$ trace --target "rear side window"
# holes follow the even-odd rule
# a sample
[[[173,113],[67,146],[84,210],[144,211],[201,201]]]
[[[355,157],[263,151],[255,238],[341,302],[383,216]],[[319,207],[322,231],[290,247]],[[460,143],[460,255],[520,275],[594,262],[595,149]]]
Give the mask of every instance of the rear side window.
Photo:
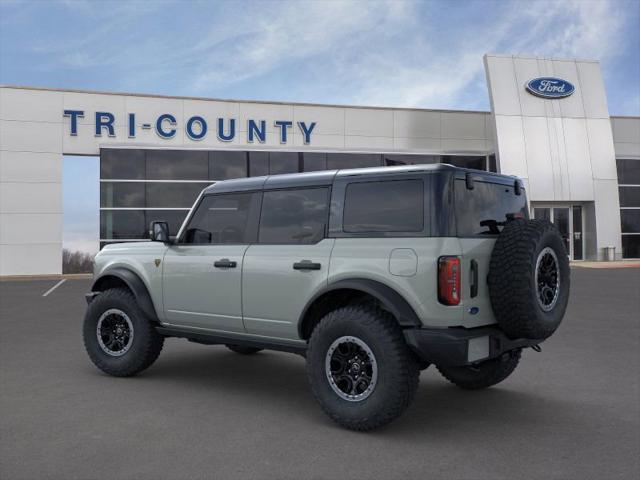
[[[328,219],[329,188],[308,188],[306,189],[298,189],[271,191],[264,191],[259,231],[259,243],[268,244],[309,244],[316,243],[324,238]]]
[[[424,228],[424,189],[422,180],[401,180],[351,183],[346,188],[343,222],[343,231],[351,233],[378,232],[422,232]]]
[[[184,243],[191,244],[243,244],[255,241],[255,224],[259,207],[259,194],[253,193],[239,193],[235,194],[212,195],[204,197],[198,206],[186,229],[184,237]]]
[[[528,218],[528,214],[525,194],[516,195],[512,186],[475,181],[473,190],[467,189],[465,180],[455,180],[455,187],[457,236],[498,235],[509,217],[517,217]]]

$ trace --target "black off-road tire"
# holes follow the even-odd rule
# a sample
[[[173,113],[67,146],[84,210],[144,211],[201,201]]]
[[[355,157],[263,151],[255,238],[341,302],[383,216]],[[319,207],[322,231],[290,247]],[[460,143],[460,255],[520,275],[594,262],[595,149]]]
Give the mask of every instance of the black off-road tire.
[[[507,223],[497,240],[491,256],[488,280],[489,293],[493,312],[500,327],[511,338],[522,338],[543,340],[553,334],[560,324],[566,310],[570,288],[570,267],[565,245],[556,227],[550,222],[540,219],[527,220],[519,219]],[[536,283],[537,260],[551,251],[556,258],[559,283],[557,299],[545,307],[549,307],[548,312],[539,303],[540,283]]]
[[[264,349],[248,346],[239,345],[227,344],[225,346],[230,350],[236,353],[244,355],[251,355],[259,352]]]
[[[346,428],[359,431],[366,431],[385,425],[401,415],[410,404],[418,387],[419,377],[419,366],[415,357],[405,343],[401,330],[390,313],[370,305],[358,304],[337,309],[326,315],[313,330],[307,352],[307,372],[313,394],[326,414],[336,422]],[[369,396],[359,401],[351,401],[341,398],[330,385],[325,368],[327,354],[332,343],[343,336],[356,337],[366,344],[375,357],[378,375],[377,381]]]
[[[158,357],[163,347],[164,337],[157,332],[153,324],[145,315],[139,307],[134,296],[129,290],[121,288],[113,288],[105,291],[96,296],[88,306],[84,319],[83,330],[84,345],[91,360],[102,371],[110,375],[120,377],[126,377],[134,375],[151,366]],[[127,352],[120,356],[113,356],[103,350],[98,341],[97,327],[100,316],[109,309],[118,309],[127,315],[133,326],[133,338]]]
[[[438,371],[449,381],[461,388],[469,390],[483,389],[499,383],[506,379],[513,372],[517,366],[521,357],[521,350],[518,349],[511,352],[507,352],[500,357],[483,362],[477,365],[458,367],[451,367],[437,366]]]

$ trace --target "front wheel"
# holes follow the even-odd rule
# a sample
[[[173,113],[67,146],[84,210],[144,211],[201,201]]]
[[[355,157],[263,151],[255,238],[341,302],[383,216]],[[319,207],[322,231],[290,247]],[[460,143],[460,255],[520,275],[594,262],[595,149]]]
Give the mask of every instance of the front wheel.
[[[164,337],[157,333],[155,328],[139,307],[134,296],[130,291],[120,288],[113,288],[105,291],[96,296],[89,305],[86,312],[83,327],[83,337],[86,350],[91,360],[99,369],[112,376],[124,377],[134,375],[149,367],[158,357],[163,346]]]
[[[476,365],[453,367],[436,366],[438,370],[447,380],[461,388],[469,390],[475,390],[489,387],[501,382],[511,375],[517,366],[521,357],[521,350],[517,349],[506,353],[497,358],[485,361]]]
[[[339,424],[349,429],[363,431],[374,429],[390,422],[399,416],[410,404],[417,389],[419,378],[419,367],[417,361],[406,345],[401,331],[394,318],[387,312],[369,305],[354,305],[338,309],[326,315],[312,332],[307,353],[307,371],[314,396],[326,414]]]

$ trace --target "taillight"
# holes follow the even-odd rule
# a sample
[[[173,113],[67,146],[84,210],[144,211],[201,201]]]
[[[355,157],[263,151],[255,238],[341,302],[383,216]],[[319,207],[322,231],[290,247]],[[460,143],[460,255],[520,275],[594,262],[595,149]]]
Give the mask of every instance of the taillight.
[[[440,302],[445,305],[458,305],[460,302],[460,293],[461,289],[460,276],[460,261],[459,257],[453,256],[443,256],[438,259],[438,298]]]

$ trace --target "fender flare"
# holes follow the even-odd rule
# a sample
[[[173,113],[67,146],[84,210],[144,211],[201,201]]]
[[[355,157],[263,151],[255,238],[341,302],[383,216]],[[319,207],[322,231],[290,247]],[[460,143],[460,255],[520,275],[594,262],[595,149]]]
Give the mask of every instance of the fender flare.
[[[109,277],[113,277],[117,278],[126,284],[133,294],[139,307],[148,318],[158,322],[158,317],[152,300],[148,290],[145,284],[138,274],[131,270],[123,267],[116,267],[103,271],[94,281],[91,288],[91,292],[99,292],[104,290],[100,285]]]
[[[378,281],[369,279],[356,278],[354,279],[341,280],[330,284],[315,294],[306,304],[298,320],[298,327],[299,333],[302,339],[302,330],[303,322],[309,310],[316,300],[324,295],[333,291],[344,289],[357,290],[370,295],[382,303],[385,307],[396,319],[399,325],[403,327],[412,327],[423,326],[421,322],[414,310],[404,297],[392,288]]]

